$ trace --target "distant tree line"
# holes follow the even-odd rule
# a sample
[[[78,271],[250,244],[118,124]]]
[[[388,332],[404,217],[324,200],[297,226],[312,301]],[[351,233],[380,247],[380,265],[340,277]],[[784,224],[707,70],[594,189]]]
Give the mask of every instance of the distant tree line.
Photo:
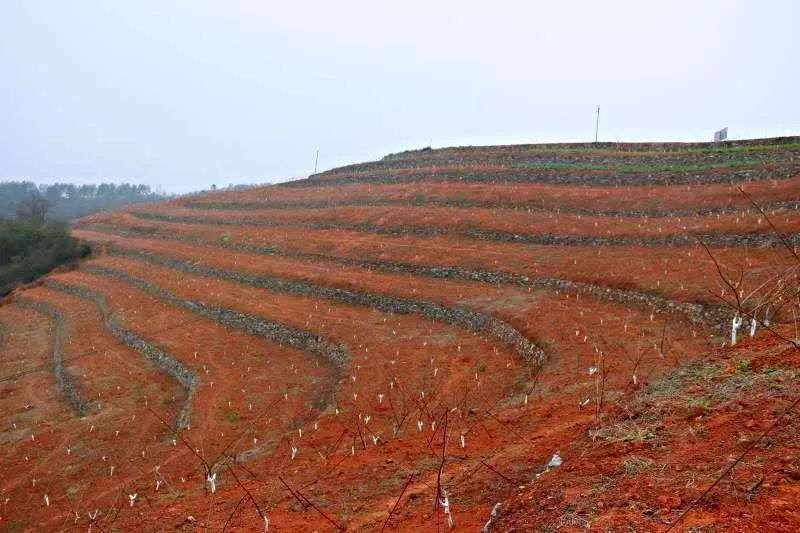
[[[136,203],[155,201],[163,199],[167,196],[152,191],[145,185],[102,183],[98,185],[77,185],[65,183],[58,183],[38,186],[32,182],[22,181],[0,182],[0,218],[11,218],[15,216],[22,205],[32,201],[38,203],[40,208],[46,206],[45,211],[48,219],[67,221],[99,211]]]

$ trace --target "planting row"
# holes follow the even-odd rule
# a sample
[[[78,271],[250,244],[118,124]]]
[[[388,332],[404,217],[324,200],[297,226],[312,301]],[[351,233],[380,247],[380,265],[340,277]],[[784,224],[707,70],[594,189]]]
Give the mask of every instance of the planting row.
[[[59,281],[87,290],[103,294],[115,316],[124,317],[125,328],[154,345],[162,346],[180,363],[201,379],[197,380],[192,403],[191,432],[187,424],[185,435],[206,435],[219,439],[232,429],[230,418],[234,412],[237,420],[251,420],[271,401],[280,401],[286,415],[277,428],[274,423],[267,426],[266,437],[279,436],[312,413],[314,406],[325,406],[330,400],[329,376],[331,365],[298,349],[288,348],[250,332],[253,328],[242,329],[219,323],[215,318],[174,304],[108,275],[89,272],[86,268],[59,276]],[[218,447],[206,444],[207,451]],[[270,445],[267,439],[263,445]]]

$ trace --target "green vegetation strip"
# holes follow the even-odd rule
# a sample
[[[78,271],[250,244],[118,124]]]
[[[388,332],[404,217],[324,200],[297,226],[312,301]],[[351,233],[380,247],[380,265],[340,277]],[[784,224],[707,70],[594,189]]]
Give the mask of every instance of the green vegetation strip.
[[[524,169],[509,167],[493,170],[485,170],[456,165],[428,168],[424,167],[409,169],[393,168],[354,172],[338,172],[328,175],[315,175],[310,178],[279,183],[275,187],[300,188],[352,184],[386,184],[428,182],[478,183],[533,183],[572,186],[605,186],[609,187],[632,186],[694,185],[699,186],[723,183],[737,183],[794,178],[800,174],[800,164],[793,162],[784,162],[779,164],[758,166],[749,168],[694,172],[682,171],[658,172],[622,172],[604,169],[567,171],[567,169],[528,168]]]
[[[629,154],[653,156],[674,155],[716,155],[732,153],[756,153],[798,150],[800,146],[797,136],[751,141],[730,141],[723,143],[614,143],[607,142],[591,143],[570,143],[502,145],[479,147],[452,147],[435,149],[411,150],[387,155],[381,160],[415,160],[425,157],[435,157],[440,153],[455,154],[469,154],[478,151],[488,151],[507,152],[516,156],[525,154],[577,152],[589,154],[595,153],[601,155]]]
[[[379,160],[353,164],[314,174],[315,178],[382,170],[406,170],[414,168],[441,168],[449,166],[502,166],[528,163],[539,166],[553,164],[552,169],[558,169],[565,165],[578,170],[580,165],[587,165],[586,171],[613,167],[638,166],[656,171],[660,168],[674,169],[680,167],[701,169],[726,168],[726,164],[747,165],[785,161],[797,155],[800,144],[797,137],[779,139],[771,139],[772,143],[711,145],[661,144],[644,143],[636,144],[599,143],[591,144],[531,145],[518,145],[429,149],[409,151],[389,155]]]

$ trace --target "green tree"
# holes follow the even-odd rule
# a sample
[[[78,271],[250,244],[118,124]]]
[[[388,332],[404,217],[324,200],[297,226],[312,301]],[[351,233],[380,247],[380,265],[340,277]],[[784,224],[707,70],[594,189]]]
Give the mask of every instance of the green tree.
[[[16,215],[18,219],[36,224],[43,224],[49,209],[49,203],[37,192],[31,192],[28,197],[17,206]]]

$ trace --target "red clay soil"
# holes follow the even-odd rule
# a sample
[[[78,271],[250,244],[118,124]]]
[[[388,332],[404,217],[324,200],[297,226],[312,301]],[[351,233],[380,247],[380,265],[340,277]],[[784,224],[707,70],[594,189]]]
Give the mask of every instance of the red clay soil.
[[[711,351],[702,360],[684,367],[620,403],[611,417],[560,450],[565,463],[519,490],[503,507],[496,525],[498,530],[614,530],[619,529],[664,530],[677,522],[675,530],[796,531],[800,528],[800,515],[796,503],[799,495],[800,461],[799,415],[795,409],[787,410],[800,395],[797,380],[800,352],[775,339],[765,338],[729,349]],[[726,476],[721,477],[736,460],[736,466]]]
[[[8,353],[25,361],[24,370],[36,370],[31,373],[3,383],[4,397],[10,402],[4,409],[4,428],[17,428],[5,435],[2,489],[7,517],[26,515],[17,513],[27,505],[37,509],[45,505],[44,496],[49,496],[51,513],[41,514],[36,521],[41,527],[57,516],[51,527],[61,524],[75,499],[85,500],[90,506],[98,495],[115,488],[135,472],[125,456],[147,449],[153,432],[158,430],[158,421],[145,415],[143,404],[147,397],[163,399],[165,411],[175,404],[171,400],[179,393],[164,376],[138,361],[138,356],[120,348],[116,342],[102,331],[93,307],[79,300],[42,288],[25,291],[26,297],[50,304],[66,316],[64,355],[66,371],[74,378],[80,395],[101,405],[89,416],[81,418],[67,406],[52,385],[52,324],[40,314],[34,314],[35,323],[16,322],[20,318],[28,318],[32,312],[5,306],[2,315],[13,317]],[[113,479],[110,473],[112,465],[115,469]]]
[[[238,220],[245,224],[272,221],[291,223],[332,222],[343,224],[374,224],[378,226],[412,228],[443,228],[453,232],[468,230],[501,231],[529,235],[543,234],[599,236],[621,235],[651,237],[663,237],[685,233],[704,234],[729,233],[737,234],[766,232],[771,230],[763,216],[758,213],[735,213],[719,215],[670,217],[609,217],[563,214],[551,212],[529,212],[473,208],[468,210],[451,207],[409,207],[399,206],[371,207],[367,206],[318,209],[207,210],[157,206],[139,210],[175,216],[196,216],[209,220]],[[800,230],[800,224],[793,214],[777,213],[771,218],[777,229],[783,232],[795,232]]]
[[[601,187],[593,186],[569,187],[541,184],[504,184],[416,182],[376,186],[369,184],[354,184],[297,188],[281,187],[265,187],[242,191],[233,191],[195,198],[172,200],[169,205],[179,206],[189,202],[204,203],[262,202],[271,201],[295,202],[310,201],[338,201],[355,198],[390,199],[394,200],[433,199],[473,200],[491,202],[533,202],[554,212],[559,209],[612,210],[690,209],[718,206],[734,206],[748,211],[753,205],[739,193],[737,185],[721,184],[701,186],[681,185],[667,186]],[[800,177],[787,179],[756,181],[743,185],[744,190],[760,203],[766,204],[787,200],[797,200],[800,187]]]
[[[118,214],[102,218],[120,229],[130,228],[169,237],[183,235],[217,242],[221,240],[260,246],[275,246],[294,251],[318,253],[340,257],[397,261],[414,264],[458,266],[515,273],[531,277],[553,277],[652,292],[671,298],[687,301],[699,300],[714,301],[709,290],[718,290],[719,281],[712,262],[700,246],[666,248],[633,246],[590,247],[586,246],[552,246],[489,242],[451,237],[398,237],[339,230],[316,231],[308,229],[280,228],[253,228],[156,222]],[[713,254],[723,267],[735,272],[744,267],[752,284],[757,285],[763,278],[771,275],[771,265],[785,264],[792,259],[781,251],[768,248],[712,248]]]
[[[77,223],[74,234],[95,244],[93,257],[74,271],[53,274],[0,304],[0,531],[161,530],[263,531],[391,530],[800,530],[797,480],[800,479],[796,412],[783,413],[800,395],[797,385],[800,352],[776,336],[797,337],[791,313],[800,313],[793,298],[776,315],[772,334],[762,322],[752,339],[746,322],[733,348],[727,330],[683,316],[550,288],[436,277],[432,273],[389,270],[393,263],[459,268],[559,279],[642,292],[680,302],[720,305],[731,293],[701,246],[534,246],[444,235],[438,237],[231,224],[231,220],[307,222],[321,220],[412,227],[483,228],[531,234],[659,236],[687,232],[738,234],[771,231],[732,184],[718,180],[755,176],[743,186],[761,203],[796,201],[800,178],[781,174],[796,159],[797,139],[742,144],[459,148],[399,154],[361,167],[342,168],[300,186],[273,186],[178,199],[130,210],[204,218],[229,224],[162,222],[120,212],[98,213]],[[723,273],[734,277],[743,296],[773,286],[780,271],[789,290],[797,284],[796,260],[786,249],[712,247]],[[61,335],[66,371],[80,396],[94,402],[82,418],[57,389],[53,366],[54,320],[23,302],[38,301],[63,316]],[[477,313],[503,323],[546,353],[540,367],[499,337],[430,313]],[[361,200],[478,201],[487,208],[380,205],[219,209],[219,203],[353,201]],[[656,182],[691,179],[693,183],[635,187],[537,184],[537,176],[622,178],[649,164]],[[662,218],[559,214],[558,209],[597,211],[712,208],[729,214]],[[131,339],[148,344],[191,370],[198,383],[192,393],[134,348]],[[273,332],[293,330],[315,346],[338,346],[346,357],[340,364]],[[428,177],[432,180],[383,184],[381,182],[336,185],[329,178]],[[795,239],[800,219],[794,209],[778,209],[770,218]],[[455,168],[495,183],[436,181]],[[558,163],[555,169],[530,168],[530,183],[508,183],[507,178],[534,166]],[[542,209],[529,212],[490,203],[539,202]],[[412,312],[387,312],[386,302],[415,301]],[[178,434],[172,426],[185,404],[189,425]],[[78,295],[94,294],[107,304],[105,317],[92,300]],[[354,301],[331,296],[333,288],[359,295]],[[127,331],[127,337],[111,334],[109,323]],[[309,291],[298,295],[289,288],[303,282]],[[271,289],[251,280],[270,278]]]

